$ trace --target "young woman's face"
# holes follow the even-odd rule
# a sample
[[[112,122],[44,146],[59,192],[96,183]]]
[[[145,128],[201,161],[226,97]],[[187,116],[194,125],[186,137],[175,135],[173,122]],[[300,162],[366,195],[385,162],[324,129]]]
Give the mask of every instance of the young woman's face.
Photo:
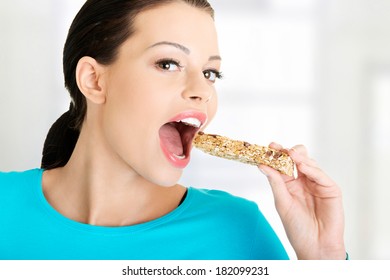
[[[194,134],[213,118],[216,112],[217,100],[214,84],[219,75],[220,58],[214,21],[208,13],[184,3],[178,2],[158,7],[141,13],[135,19],[135,33],[121,47],[116,62],[108,67],[105,76],[107,88],[106,102],[103,106],[102,129],[109,146],[119,159],[140,176],[156,184],[167,186],[173,185],[179,180],[183,168],[189,163],[191,144]]]

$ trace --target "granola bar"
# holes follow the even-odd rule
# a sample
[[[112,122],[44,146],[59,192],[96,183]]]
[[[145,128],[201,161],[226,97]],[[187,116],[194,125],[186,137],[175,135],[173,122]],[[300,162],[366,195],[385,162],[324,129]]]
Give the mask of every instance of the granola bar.
[[[244,163],[259,166],[257,165],[263,164],[271,167],[286,175],[295,176],[295,164],[286,152],[277,150],[267,147],[249,143],[244,141],[233,140],[223,136],[212,134],[207,134],[200,131],[195,137],[193,141],[194,146],[202,151],[211,155],[227,159],[235,160]]]

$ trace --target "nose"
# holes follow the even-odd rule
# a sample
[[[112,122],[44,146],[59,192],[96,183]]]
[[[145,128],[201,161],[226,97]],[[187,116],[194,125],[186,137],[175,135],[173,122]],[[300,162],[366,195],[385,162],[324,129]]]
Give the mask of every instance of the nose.
[[[188,78],[186,87],[185,88],[182,93],[183,98],[194,102],[201,103],[206,103],[210,101],[213,95],[214,90],[213,88],[204,77],[202,72],[202,75],[193,76]]]

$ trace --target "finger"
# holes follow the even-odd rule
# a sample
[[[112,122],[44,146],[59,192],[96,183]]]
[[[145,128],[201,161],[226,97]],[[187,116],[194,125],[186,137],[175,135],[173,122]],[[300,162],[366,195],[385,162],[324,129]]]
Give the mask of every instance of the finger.
[[[297,168],[300,174],[304,174],[309,180],[314,182],[320,185],[328,187],[334,186],[336,185],[335,183],[323,170],[316,166],[308,165],[304,163],[299,163],[298,165],[297,163]]]
[[[281,145],[275,142],[271,142],[269,145],[270,148],[277,150],[282,151],[286,153],[288,153],[288,150],[286,149]]]
[[[291,199],[291,195],[288,190],[285,183],[284,179],[281,173],[274,169],[268,166],[264,165],[259,165],[259,168],[262,173],[265,174],[269,182],[274,196],[275,204],[277,208],[281,207],[286,206]]]
[[[283,149],[283,146],[275,142],[271,142],[269,145],[270,148],[274,149],[279,150]]]
[[[303,163],[308,165],[318,167],[318,165],[316,161],[314,159],[310,158],[309,158],[307,150],[303,145],[299,145],[295,146],[289,150],[288,151],[289,156],[291,157],[293,161],[297,164]]]
[[[306,156],[308,156],[308,152],[307,148],[303,145],[299,144],[300,145],[295,145],[295,146],[290,149],[292,149],[299,153],[300,154]]]
[[[313,169],[314,168],[319,169],[317,163],[313,160],[307,157],[307,151],[305,147],[301,145],[298,145],[289,150],[289,155],[296,165],[296,168],[298,172],[298,178],[303,176],[301,175],[303,175],[309,178],[309,180],[315,181],[315,177],[310,177],[310,173],[304,172],[307,171],[310,167],[312,171]]]

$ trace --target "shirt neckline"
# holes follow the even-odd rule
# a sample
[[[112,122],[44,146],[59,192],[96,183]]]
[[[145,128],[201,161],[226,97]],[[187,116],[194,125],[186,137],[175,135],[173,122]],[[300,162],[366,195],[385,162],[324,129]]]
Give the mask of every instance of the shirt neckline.
[[[172,220],[188,208],[191,203],[194,194],[194,190],[191,186],[187,188],[187,194],[184,200],[180,205],[170,212],[156,219],[147,222],[134,225],[122,226],[103,226],[86,224],[73,220],[63,215],[54,208],[47,200],[43,192],[42,181],[44,169],[36,169],[37,173],[36,179],[34,183],[35,188],[34,188],[36,196],[40,205],[53,222],[78,230],[99,234],[126,234],[150,229],[168,222]]]

